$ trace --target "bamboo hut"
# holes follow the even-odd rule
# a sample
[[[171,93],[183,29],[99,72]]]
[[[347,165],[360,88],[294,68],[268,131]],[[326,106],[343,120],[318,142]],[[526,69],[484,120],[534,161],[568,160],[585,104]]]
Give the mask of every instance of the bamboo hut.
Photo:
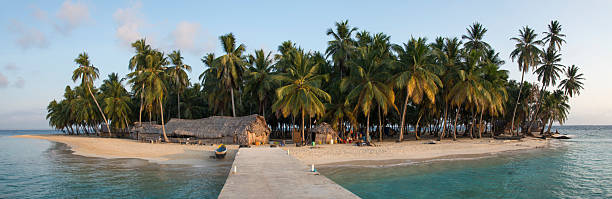
[[[330,124],[324,122],[311,129],[311,132],[315,134],[315,138],[314,139],[316,143],[327,144],[331,142],[333,140],[335,141],[338,137],[338,132],[334,130]]]
[[[216,116],[199,119],[189,120],[191,119],[171,119],[166,125],[166,132],[170,135],[176,137],[193,137],[199,139],[203,139],[209,142],[246,145],[267,144],[269,140],[270,130],[267,125],[264,117],[257,115],[252,115],[248,116],[238,117]]]
[[[130,134],[133,139],[141,140],[142,141],[157,140],[161,139],[162,130],[162,126],[157,124],[156,122],[146,122],[138,123],[140,122],[135,122],[133,127],[130,130]]]

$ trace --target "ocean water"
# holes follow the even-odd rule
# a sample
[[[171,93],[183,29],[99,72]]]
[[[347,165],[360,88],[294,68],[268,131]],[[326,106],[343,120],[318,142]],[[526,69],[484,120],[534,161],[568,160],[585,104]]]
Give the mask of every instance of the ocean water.
[[[229,172],[232,160],[225,160],[219,161],[210,159],[197,161],[188,161],[190,164],[158,164],[138,159],[114,159],[92,158],[72,154],[67,145],[59,143],[36,139],[14,138],[9,136],[21,134],[42,134],[59,133],[54,131],[0,131],[0,198],[216,198],[221,190]]]
[[[415,163],[407,162],[403,165],[382,167],[344,166],[346,167],[319,168],[320,172],[337,183],[363,198],[526,198],[612,198],[612,126],[565,126],[559,128],[559,132],[576,135],[575,139],[565,140],[555,140],[550,143],[550,147],[520,152],[514,152],[473,159],[443,160]]]

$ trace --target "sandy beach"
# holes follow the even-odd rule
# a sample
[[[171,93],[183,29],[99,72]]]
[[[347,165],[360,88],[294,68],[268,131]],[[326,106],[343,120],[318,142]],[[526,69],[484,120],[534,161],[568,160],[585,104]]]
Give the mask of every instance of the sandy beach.
[[[526,138],[520,141],[510,141],[494,140],[489,138],[477,139],[463,139],[456,141],[444,140],[435,144],[424,144],[431,140],[407,141],[399,143],[390,140],[382,143],[376,143],[377,146],[358,147],[350,144],[318,145],[314,148],[309,146],[305,147],[286,146],[281,149],[288,150],[291,155],[307,165],[313,164],[330,166],[342,164],[361,165],[385,165],[401,163],[407,160],[420,160],[454,158],[469,158],[509,151],[532,149],[545,147],[550,141],[531,138]],[[194,145],[184,145],[172,143],[160,144],[143,143],[127,139],[105,138],[58,135],[19,135],[14,137],[25,138],[42,139],[64,143],[70,146],[76,155],[81,155],[90,157],[113,158],[137,158],[152,161],[167,161],[191,151],[213,151],[216,146]],[[229,145],[228,149],[237,149],[238,145]],[[267,145],[252,147],[268,147]]]
[[[172,160],[189,151],[210,151],[212,153],[217,146],[203,145],[184,145],[172,143],[156,144],[137,142],[137,140],[110,138],[87,137],[81,136],[53,135],[18,135],[13,137],[24,138],[43,139],[67,144],[75,154],[89,157],[112,158],[135,158],[158,162]],[[238,146],[228,146],[228,149],[236,149]]]
[[[348,144],[318,145],[315,147],[295,147],[293,146],[283,147],[284,150],[289,150],[290,154],[298,159],[305,164],[309,165],[311,164],[332,166],[335,165],[388,165],[402,163],[408,160],[420,161],[434,159],[470,158],[479,157],[502,152],[540,148],[547,146],[549,141],[535,138],[526,138],[519,141],[512,141],[494,140],[490,138],[476,139],[463,138],[456,141],[444,140],[435,144],[425,144],[431,140],[407,141],[399,143],[390,140],[382,143],[375,142],[377,146],[360,147]]]

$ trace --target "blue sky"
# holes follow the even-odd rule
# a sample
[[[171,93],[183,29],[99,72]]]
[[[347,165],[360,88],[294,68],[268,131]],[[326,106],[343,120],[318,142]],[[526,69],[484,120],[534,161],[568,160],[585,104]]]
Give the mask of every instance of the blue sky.
[[[527,25],[535,29],[539,33],[546,31],[546,25],[552,20],[559,20],[567,37],[562,52],[563,64],[579,66],[586,77],[585,89],[580,96],[571,99],[572,111],[566,124],[612,124],[612,87],[609,75],[612,71],[608,59],[612,54],[612,28],[609,21],[612,17],[612,1],[387,1],[303,1],[299,2],[287,1],[183,1],[179,2],[157,1],[15,1],[5,2],[0,9],[0,43],[4,44],[0,51],[0,129],[49,129],[45,119],[47,103],[53,99],[60,99],[66,85],[76,85],[70,80],[72,71],[76,66],[72,60],[82,51],[88,52],[94,65],[98,67],[103,78],[113,71],[124,75],[128,72],[127,63],[133,52],[128,44],[143,36],[156,48],[166,51],[177,49],[184,51],[186,63],[195,68],[190,75],[192,82],[198,82],[197,77],[204,69],[200,59],[205,53],[212,52],[221,53],[217,36],[231,32],[235,34],[239,42],[246,44],[248,52],[261,48],[274,51],[281,42],[291,40],[308,50],[324,51],[328,37],[324,32],[337,21],[348,19],[351,25],[372,32],[383,32],[390,35],[393,43],[405,42],[412,36],[432,39],[438,36],[459,37],[466,32],[465,28],[477,20],[489,30],[484,38],[507,60],[503,68],[511,71],[511,79],[521,79],[516,63],[507,58],[514,44],[508,39],[518,34],[520,27]],[[531,82],[537,81],[535,75],[528,73],[525,78]]]

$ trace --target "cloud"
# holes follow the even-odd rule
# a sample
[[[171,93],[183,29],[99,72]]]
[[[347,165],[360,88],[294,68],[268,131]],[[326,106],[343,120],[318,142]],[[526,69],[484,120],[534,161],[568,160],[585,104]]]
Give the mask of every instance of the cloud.
[[[8,30],[20,36],[14,42],[23,49],[38,48],[44,48],[48,47],[49,43],[44,33],[37,29],[28,27],[19,21],[13,20],[11,24],[8,28]]]
[[[214,38],[202,30],[202,28],[200,24],[193,22],[189,22],[183,21],[178,24],[175,30],[171,33],[171,37],[173,41],[172,47],[187,51],[196,54],[201,54],[203,50],[209,51],[214,49]]]
[[[65,0],[62,5],[56,14],[56,15],[60,22],[54,24],[55,29],[65,35],[68,35],[71,31],[80,26],[84,24],[90,20],[90,15],[89,11],[88,6],[84,4],[79,1],[74,3],[70,0]]]
[[[6,88],[8,86],[9,82],[6,76],[0,72],[0,88]]]
[[[7,71],[17,71],[19,68],[13,63],[9,63],[5,65],[4,68]]]
[[[12,85],[16,88],[23,88],[25,85],[25,79],[24,81],[23,77],[18,77],[14,84]]]
[[[40,21],[45,22],[47,22],[48,18],[48,16],[47,12],[43,10],[36,6],[32,6],[33,11],[32,12],[32,16],[33,16]]]
[[[112,15],[117,25],[116,35],[122,44],[129,46],[133,42],[141,38],[140,30],[138,30],[144,26],[144,20],[140,11],[142,4],[141,2],[135,2],[131,7],[125,8],[120,8]]]

